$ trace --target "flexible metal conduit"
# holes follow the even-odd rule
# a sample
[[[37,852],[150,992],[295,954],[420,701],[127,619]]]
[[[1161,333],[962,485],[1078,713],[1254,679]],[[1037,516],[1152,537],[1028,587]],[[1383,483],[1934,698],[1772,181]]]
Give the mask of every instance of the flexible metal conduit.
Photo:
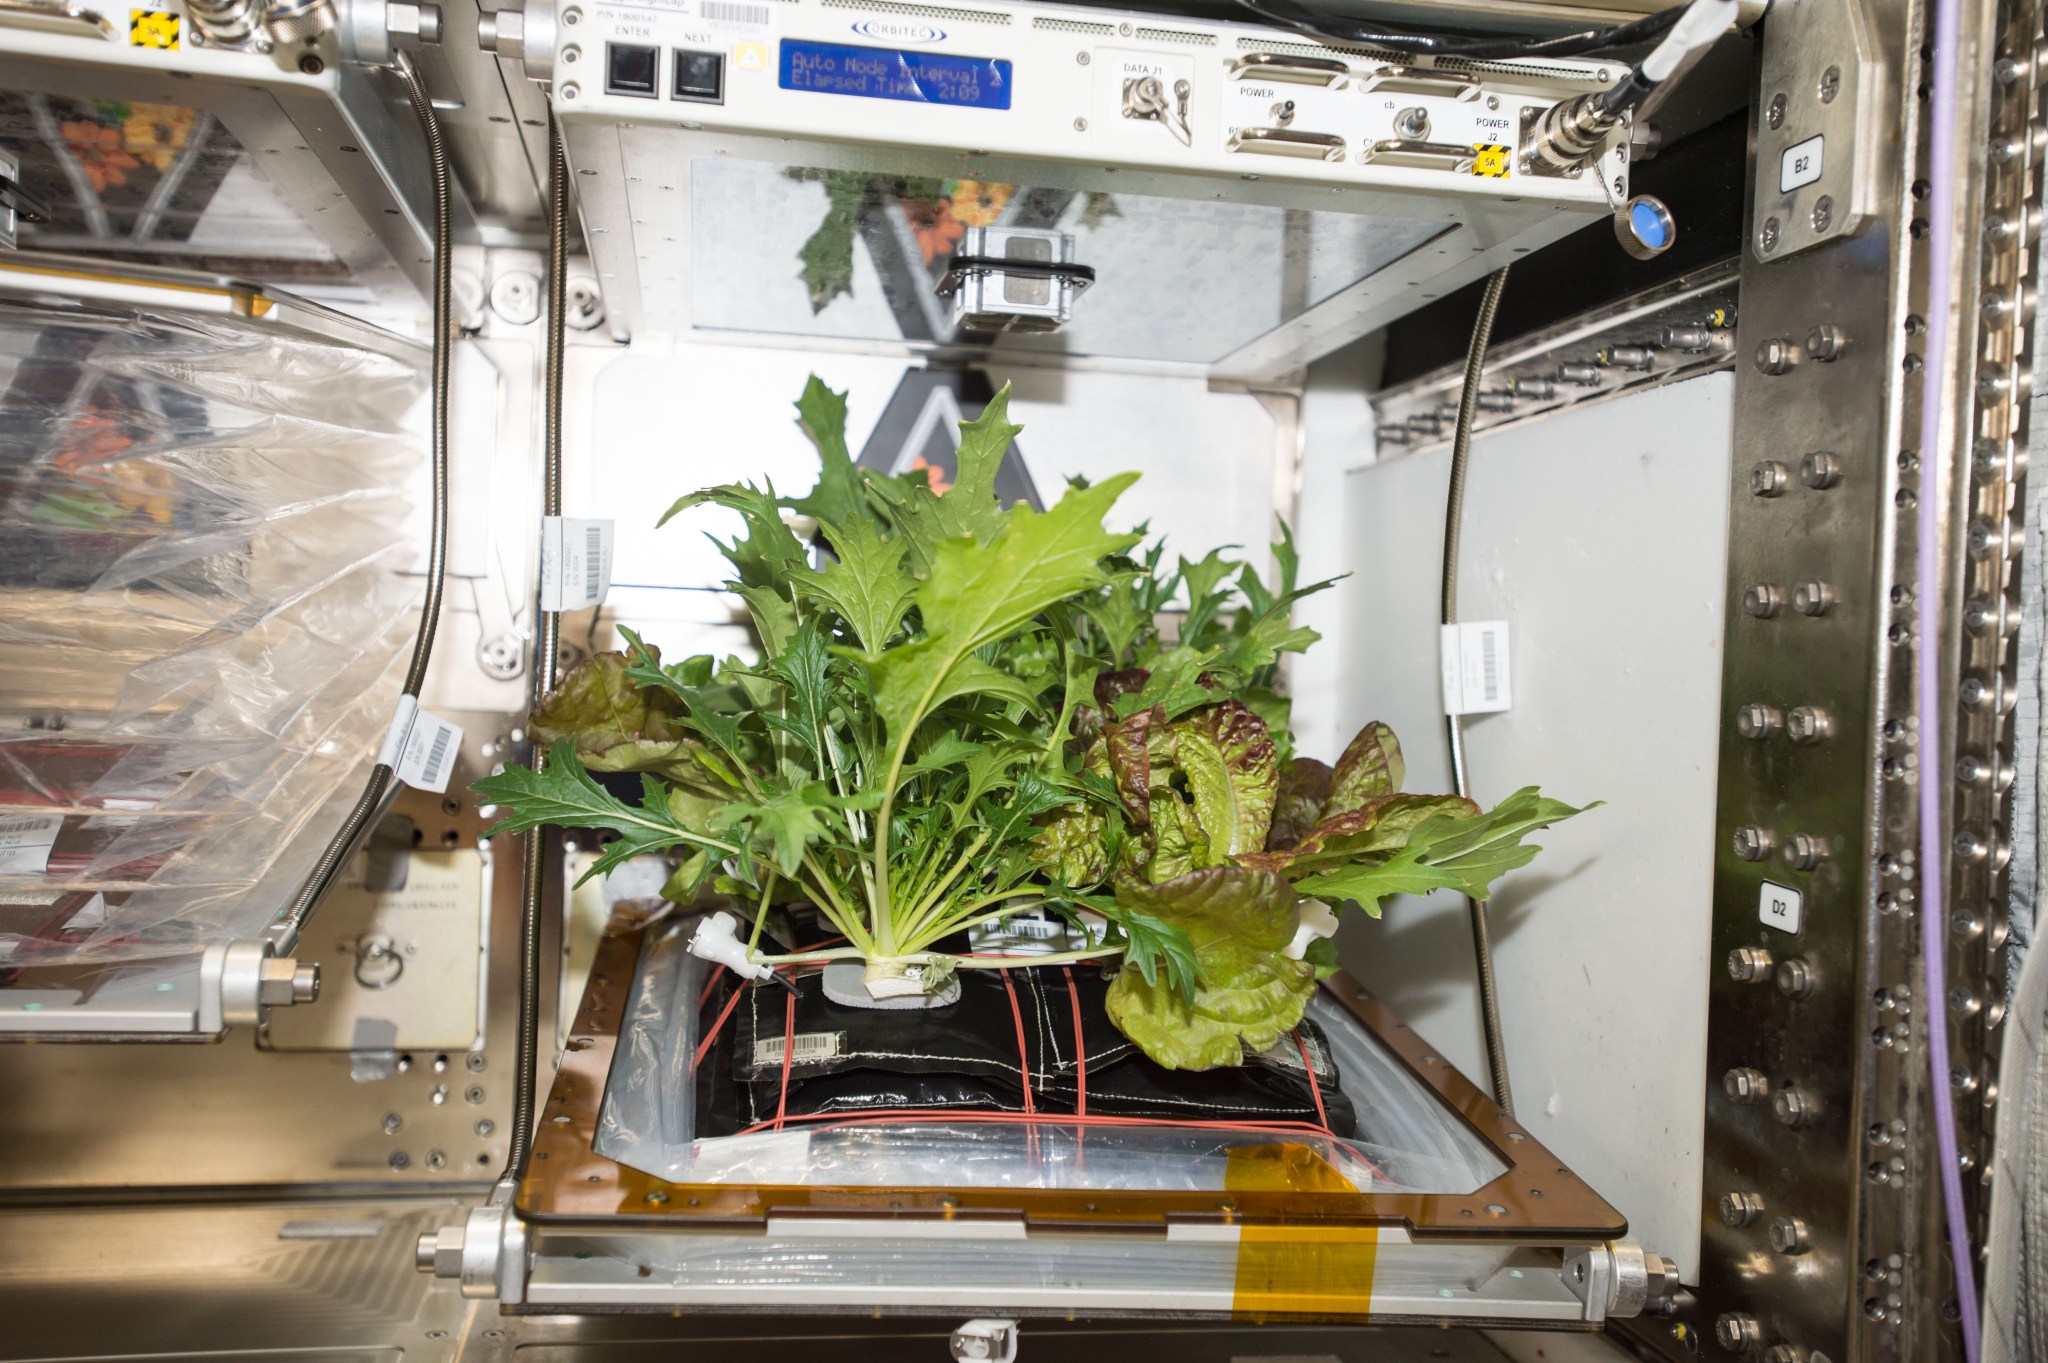
[[[1457,623],[1457,583],[1464,488],[1482,370],[1498,305],[1509,274],[1505,265],[1488,278],[1468,348],[1452,445],[1442,555],[1441,622],[1448,625]],[[1512,1118],[1514,1110],[1501,1023],[1486,907],[1482,900],[1466,898],[1473,936],[1484,1038],[1492,1088],[1498,1107]],[[1470,799],[1461,715],[1447,714],[1446,727],[1455,793]]]
[[[429,156],[434,204],[432,304],[432,500],[426,595],[402,691],[404,696],[418,698],[430,661],[443,599],[448,540],[449,396],[452,265],[451,252],[451,184],[449,160],[436,113],[415,67],[402,54],[395,64],[423,133]],[[398,785],[391,765],[377,763],[363,792],[293,900],[270,930],[277,954],[286,955],[302,933],[306,922],[333,886],[360,843],[397,793]]]
[[[546,830],[536,829],[525,835],[519,950],[520,973],[515,1084],[507,1175],[514,1182],[522,1176],[531,1151],[536,1112],[541,967],[541,921],[545,890]],[[566,341],[566,289],[568,234],[568,174],[559,125],[549,116],[549,233],[543,487],[543,516],[561,515],[563,369]],[[537,627],[534,649],[534,700],[536,705],[557,683],[560,614],[537,609]],[[547,754],[536,742],[530,760],[535,771],[544,769]]]

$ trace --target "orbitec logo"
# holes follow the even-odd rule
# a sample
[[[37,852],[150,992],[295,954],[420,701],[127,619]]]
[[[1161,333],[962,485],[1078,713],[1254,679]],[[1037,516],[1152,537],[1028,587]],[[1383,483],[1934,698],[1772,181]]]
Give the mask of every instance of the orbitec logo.
[[[891,42],[928,44],[943,41],[947,36],[944,31],[928,25],[880,19],[868,19],[855,22],[851,25],[852,31],[864,37]]]

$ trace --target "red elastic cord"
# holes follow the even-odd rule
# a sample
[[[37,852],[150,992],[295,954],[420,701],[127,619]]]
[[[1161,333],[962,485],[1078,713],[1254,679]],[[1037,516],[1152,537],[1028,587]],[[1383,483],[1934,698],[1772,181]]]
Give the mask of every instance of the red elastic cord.
[[[699,1045],[692,1059],[690,1070],[693,1075],[715,1042],[745,991],[746,986],[742,983],[735,990],[712,1027]],[[715,973],[713,977],[714,982],[720,977]]]
[[[1298,1029],[1292,1034],[1295,1040],[1303,1061],[1319,1122],[1324,1130],[1328,1131],[1328,1120],[1315,1068],[1301,1033]]]
[[[1076,1055],[1077,1100],[1076,1115],[1084,1118],[1087,1114],[1086,1063],[1082,1013],[1071,968],[1063,965],[1062,970],[1069,995],[1072,1014],[1074,1043]]]
[[[776,1116],[773,1125],[775,1130],[783,1130],[794,1049],[796,1018],[796,993],[788,994],[786,1013],[785,1045],[782,1064]]]

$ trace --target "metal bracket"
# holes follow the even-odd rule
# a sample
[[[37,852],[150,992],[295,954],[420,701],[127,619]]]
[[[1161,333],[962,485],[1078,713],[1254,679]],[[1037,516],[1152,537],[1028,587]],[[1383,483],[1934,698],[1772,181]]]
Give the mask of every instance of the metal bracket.
[[[1871,22],[1860,0],[1792,0],[1771,6],[1770,40],[1763,45],[1754,173],[1751,250],[1759,261],[1777,261],[1854,230],[1874,206],[1873,157],[1899,155],[1885,128],[1869,126],[1878,112],[1863,95],[1878,88],[1876,51]]]
[[[313,1002],[318,996],[320,985],[319,966],[313,963],[301,964],[294,958],[273,956],[270,941],[236,940],[222,949],[217,967],[211,951],[202,963],[202,1020],[212,1017],[211,999],[218,999],[218,1022],[223,1026],[261,1024],[269,1007]],[[218,979],[218,989],[210,988],[215,971]]]
[[[1625,1239],[1565,1251],[1562,1276],[1565,1284],[1587,1306],[1586,1321],[1596,1324],[1607,1319],[1632,1317],[1658,1308],[1674,1298],[1679,1286],[1675,1263],[1665,1256],[1645,1251],[1636,1241]]]
[[[525,1225],[512,1210],[510,1185],[502,1183],[495,1187],[489,1204],[470,1211],[464,1223],[421,1236],[416,1247],[416,1268],[440,1278],[458,1279],[462,1296],[475,1299],[495,1298],[505,1305],[524,1301],[527,1245]]]

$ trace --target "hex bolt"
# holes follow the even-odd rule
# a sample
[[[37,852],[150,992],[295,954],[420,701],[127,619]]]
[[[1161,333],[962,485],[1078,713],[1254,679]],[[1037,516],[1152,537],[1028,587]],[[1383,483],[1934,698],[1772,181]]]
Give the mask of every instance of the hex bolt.
[[[1754,356],[1754,364],[1758,371],[1768,376],[1779,376],[1788,372],[1798,363],[1799,355],[1797,345],[1787,337],[1773,337],[1759,343]]]
[[[1744,1352],[1757,1346],[1761,1338],[1760,1326],[1756,1318],[1745,1313],[1725,1312],[1718,1316],[1715,1325],[1715,1339],[1722,1349],[1728,1352]]]
[[[1778,1090],[1771,1098],[1773,1116],[1781,1125],[1795,1129],[1809,1125],[1818,1114],[1818,1106],[1815,1100],[1801,1090],[1789,1087]]]
[[[1724,1194],[1719,1201],[1719,1212],[1724,1223],[1732,1227],[1739,1228],[1753,1224],[1762,1216],[1765,1205],[1761,1195],[1751,1192],[1737,1191]]]
[[[1832,589],[1825,583],[1817,580],[1809,579],[1795,585],[1792,596],[1792,605],[1796,612],[1811,617],[1817,617],[1826,613],[1834,601]]]
[[[1726,958],[1726,967],[1729,978],[1738,983],[1757,983],[1770,978],[1773,967],[1772,953],[1767,949],[1759,947],[1739,947],[1731,951]]]
[[[1782,857],[1789,866],[1802,871],[1812,871],[1827,857],[1827,847],[1823,840],[1807,833],[1795,833],[1786,841]]]
[[[1750,1067],[1739,1067],[1727,1071],[1723,1077],[1724,1092],[1731,1101],[1739,1105],[1753,1105],[1766,1099],[1770,1093],[1769,1079],[1760,1071]]]
[[[1602,381],[1601,369],[1596,363],[1574,362],[1565,362],[1558,366],[1556,378],[1560,382],[1582,387],[1598,387]]]
[[[1776,845],[1775,835],[1769,830],[1757,825],[1744,825],[1735,830],[1732,841],[1735,854],[1744,861],[1757,862],[1765,860],[1770,856]]]
[[[1828,712],[1818,707],[1808,705],[1795,707],[1787,714],[1787,734],[1795,743],[1808,744],[1817,743],[1831,736],[1834,722]]]
[[[1745,589],[1742,600],[1742,608],[1749,616],[1765,619],[1775,617],[1783,605],[1783,594],[1775,584],[1757,583]]]
[[[1840,480],[1841,465],[1839,460],[1832,452],[1810,452],[1801,458],[1799,470],[1800,481],[1809,489],[1822,490],[1831,487]]]
[[[1789,485],[1789,470],[1784,463],[1774,460],[1762,460],[1753,465],[1748,473],[1748,487],[1753,496],[1768,498],[1781,495]]]
[[[1777,1217],[1772,1220],[1768,1229],[1768,1237],[1773,1249],[1784,1255],[1802,1255],[1811,1249],[1810,1231],[1802,1219],[1795,1217]]]
[[[1831,323],[1820,323],[1809,330],[1806,340],[1806,351],[1815,361],[1830,362],[1840,357],[1846,347],[1846,340],[1840,328]],[[1818,229],[1824,224],[1816,223]]]
[[[1782,715],[1777,709],[1766,704],[1753,702],[1739,707],[1736,718],[1737,731],[1743,738],[1754,740],[1764,740],[1774,735],[1782,725]]]
[[[1814,990],[1814,976],[1811,968],[1803,959],[1793,958],[1777,963],[1774,972],[1774,979],[1779,992],[1789,998],[1797,1000],[1807,998]]]

